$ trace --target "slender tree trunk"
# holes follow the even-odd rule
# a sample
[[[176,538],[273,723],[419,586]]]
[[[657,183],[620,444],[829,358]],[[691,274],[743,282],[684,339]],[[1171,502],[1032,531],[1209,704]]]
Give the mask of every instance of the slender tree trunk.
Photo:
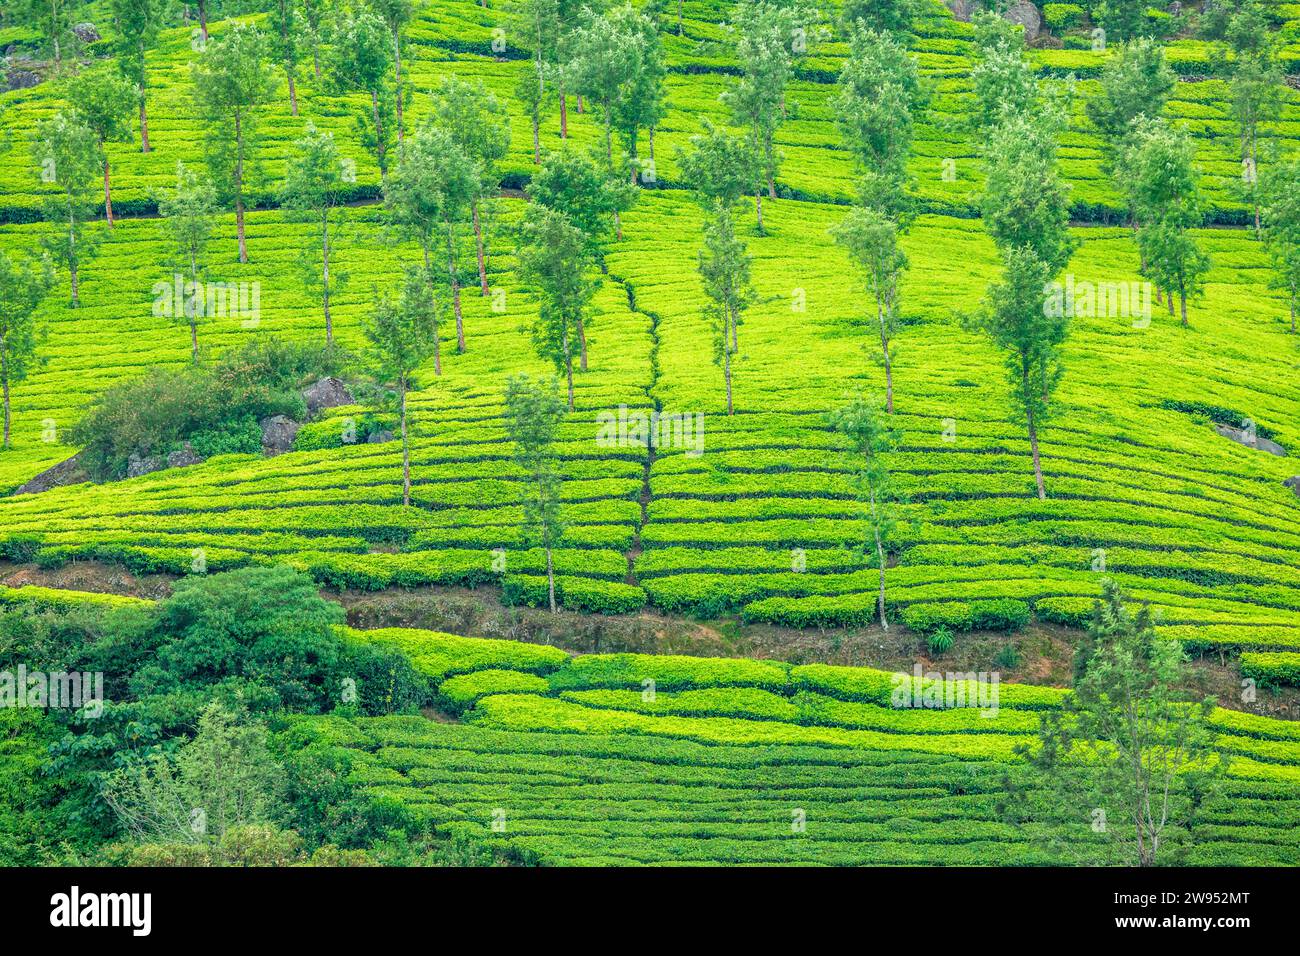
[[[204,308],[204,297],[200,292],[198,276],[197,259],[192,248],[190,253],[191,265],[191,286],[194,291],[194,298],[189,310],[192,345],[192,364],[197,365],[199,361],[199,354],[197,338],[197,324],[200,313],[200,309]]]
[[[763,211],[763,199],[761,189],[755,193],[756,203],[757,227],[759,234],[764,234]]]
[[[878,561],[879,575],[878,613],[881,626],[883,631],[888,631],[888,623],[886,613],[886,560],[880,532],[874,488],[871,493],[871,505],[873,517],[873,529]]]
[[[648,131],[648,146],[649,158],[652,163],[655,159],[654,144],[655,127],[650,127]]]
[[[1290,304],[1290,317],[1291,321],[1290,330],[1292,333],[1296,333],[1296,305],[1294,297],[1293,297]]]
[[[205,44],[209,37],[207,22],[207,13],[206,0],[199,0],[197,5],[200,25],[201,39]]]
[[[407,376],[404,372],[399,379],[399,389],[400,395],[402,456],[403,478],[403,504],[408,507],[411,503],[410,496],[410,471],[407,414]]]
[[[727,410],[728,417],[733,415],[733,404],[732,381],[731,359],[732,349],[727,345],[726,338],[726,331],[724,326],[723,346],[724,364],[724,374],[726,386]]]
[[[568,326],[567,321],[564,326],[562,342],[566,368],[568,397],[568,407],[570,411],[574,411],[574,394],[573,371],[572,357],[569,337]]]
[[[287,83],[291,106],[291,115],[296,116],[299,114],[296,87],[295,70],[287,65],[286,68]]]
[[[114,223],[113,217],[111,197],[110,170],[110,162],[105,154],[104,169],[104,183],[105,205],[106,220],[109,227],[112,228]]]
[[[554,571],[553,567],[552,550],[549,545],[545,548],[546,554],[546,560],[548,587],[549,606],[551,613],[555,613],[557,609],[555,593]]]
[[[880,333],[884,366],[886,377],[886,410],[888,414],[893,414],[892,369],[889,338],[883,305],[878,298],[877,302]]]
[[[677,32],[678,36],[683,36],[683,0],[678,0],[677,7]]]
[[[393,33],[395,62],[394,60],[395,78],[396,108],[397,131],[399,143],[404,141],[404,124],[403,111],[401,55],[400,30],[394,29]]]
[[[560,116],[560,130],[562,139],[567,139],[567,95],[562,89],[559,94]]]
[[[445,219],[447,244],[448,266],[453,298],[454,313],[457,332],[457,353],[465,353],[465,342],[459,284],[455,257],[454,230],[451,221]]]
[[[434,351],[435,375],[441,377],[440,347],[440,335],[436,323],[434,329]],[[424,245],[423,250],[424,263],[427,275],[432,282],[433,272],[430,254],[428,247]]]
[[[531,123],[533,140],[533,165],[540,165],[540,150],[539,127],[539,122],[537,117],[533,115]]]
[[[0,387],[3,393],[3,449],[9,449],[11,445],[11,415],[10,388],[8,368],[7,347],[2,339],[0,339]]]
[[[481,294],[486,297],[489,293],[489,289],[486,274],[486,263],[479,208],[479,201],[476,197],[472,204],[472,217],[476,243],[477,261],[480,280]]]
[[[585,333],[585,324],[580,314],[576,322],[576,328],[579,340],[580,366],[581,371],[587,371],[587,347]]]
[[[614,219],[616,230],[616,241],[622,241],[623,237],[623,233],[621,223],[621,214],[616,210],[614,214]]]
[[[79,307],[79,283],[75,223],[75,214],[70,203],[69,210],[69,267],[71,286],[71,305],[74,309]]]
[[[576,96],[576,106],[578,114],[581,115],[584,113],[584,97],[580,94]]]
[[[378,89],[372,91],[372,110],[376,134],[376,143],[377,159],[382,176],[386,168],[386,151],[378,100]]]
[[[333,346],[332,333],[332,319],[330,309],[330,248],[328,228],[328,207],[324,207],[322,218],[322,279],[323,309],[326,327],[326,339],[327,349]]]
[[[314,76],[318,84],[321,79],[321,71],[319,51],[319,45],[314,43],[312,52],[313,58]]]
[[[1187,304],[1187,297],[1185,289],[1180,289],[1180,303],[1181,323],[1184,328],[1188,327]]]
[[[240,263],[248,263],[245,232],[244,213],[244,205],[242,189],[243,181],[243,145],[241,116],[237,110],[235,116],[236,151],[235,180],[235,200],[239,259]]]
[[[146,153],[150,152],[147,115],[146,99],[142,88],[139,106],[139,120],[140,124],[142,152]]]
[[[1027,410],[1027,426],[1031,449],[1031,453],[1038,496],[1040,500],[1046,498],[1045,487],[1041,467],[1037,431],[1032,410]],[[1027,394],[1029,387],[1027,373],[1024,380],[1024,387]]]

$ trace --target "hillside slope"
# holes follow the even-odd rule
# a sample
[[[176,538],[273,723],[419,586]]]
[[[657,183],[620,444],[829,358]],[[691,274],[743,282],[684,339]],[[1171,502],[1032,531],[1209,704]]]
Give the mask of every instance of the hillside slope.
[[[1198,235],[1214,261],[1206,293],[1184,330],[1153,301],[1150,325],[1109,314],[1075,319],[1055,416],[1042,437],[1049,500],[1034,500],[1027,444],[1007,405],[1000,361],[984,339],[960,327],[996,271],[993,246],[971,214],[982,181],[971,135],[958,124],[969,92],[970,30],[936,3],[917,40],[918,60],[935,87],[934,113],[919,131],[913,171],[928,209],[903,242],[912,265],[904,284],[895,391],[904,447],[892,459],[918,521],[889,572],[891,600],[902,606],[1000,598],[1028,602],[1045,619],[1076,621],[1107,573],[1163,612],[1163,624],[1195,646],[1300,650],[1300,500],[1281,481],[1300,472],[1300,356],[1260,244],[1238,229],[1208,228]],[[800,625],[858,623],[868,615],[874,582],[854,551],[861,533],[847,469],[823,414],[857,389],[878,389],[860,283],[827,231],[842,216],[852,174],[826,104],[843,44],[816,46],[791,94],[793,118],[781,128],[783,198],[767,204],[768,236],[747,234],[760,300],[741,327],[735,416],[727,417],[695,268],[701,218],[682,190],[646,189],[624,222],[590,333],[590,369],[577,379],[577,409],[563,428],[567,541],[558,558],[565,605],[600,610],[742,611],[748,618]],[[501,581],[531,590],[542,559],[519,548],[519,486],[500,420],[505,375],[518,370],[544,373],[525,332],[537,306],[515,279],[507,229],[521,202],[504,198],[489,229],[491,285],[505,291],[504,310],[466,290],[467,353],[445,355],[442,377],[425,368],[413,402],[415,507],[401,508],[396,446],[379,444],[221,461],[111,484],[0,498],[0,538],[14,546],[40,545],[48,562],[95,555],[187,573],[199,548],[209,570],[255,561],[289,561],[338,586]],[[46,304],[48,362],[15,391],[16,448],[0,457],[0,487],[12,488],[75,451],[58,440],[97,393],[152,364],[182,364],[189,354],[186,330],[152,314],[153,283],[169,278],[157,220],[122,219],[84,276],[82,309],[65,309],[57,292]],[[235,316],[204,325],[201,342],[217,352],[260,332],[319,339],[321,322],[291,274],[305,228],[272,209],[249,214],[250,264],[237,266],[230,218],[215,241],[220,279],[260,283],[261,311],[254,330]],[[508,93],[523,61],[483,56],[501,14],[461,0],[437,0],[412,29],[411,79],[422,90],[447,73],[480,78],[510,104],[514,125],[508,180],[518,183],[531,170],[527,123]],[[120,208],[150,211],[150,192],[170,182],[176,160],[199,161],[201,140],[187,103],[188,35],[173,30],[155,57],[150,155],[111,146]],[[718,39],[726,5],[687,3],[686,37],[669,36],[671,113],[655,139],[661,186],[676,186],[673,150],[722,110],[715,97],[728,81],[725,51],[697,42]],[[335,329],[344,346],[360,347],[359,319],[414,253],[381,233],[376,206],[350,209],[337,258],[353,280],[336,302]],[[1214,220],[1240,220],[1230,183],[1238,174],[1222,83],[1182,82],[1169,110],[1196,134]],[[1079,73],[1076,125],[1065,141],[1061,160],[1080,217],[1099,218],[1117,211],[1080,109],[1103,53],[1050,49],[1033,54],[1045,74]],[[358,196],[375,193],[378,181],[341,102],[306,80],[299,119],[281,105],[266,118],[265,195],[273,193],[287,149],[309,118],[335,133],[359,165]],[[685,448],[607,447],[597,423],[624,407],[703,417],[702,455]],[[1138,281],[1136,248],[1124,229],[1080,225],[1071,277],[1096,284]],[[0,204],[11,220],[35,216],[40,183],[20,162],[0,171]],[[58,102],[49,88],[7,94],[6,121],[21,137]],[[1292,452],[1280,458],[1230,442],[1211,427],[1249,419]],[[1206,46],[1183,40],[1171,59],[1189,78],[1213,69]],[[30,248],[40,223],[0,226],[0,248]],[[1269,130],[1284,151],[1294,148],[1296,101],[1289,92],[1283,121]],[[576,142],[596,141],[595,117],[569,113]],[[506,549],[506,574],[492,568],[495,549]],[[553,120],[543,130],[547,147],[560,142]],[[943,158],[955,159],[956,180],[941,176]],[[337,410],[338,431],[359,409]]]

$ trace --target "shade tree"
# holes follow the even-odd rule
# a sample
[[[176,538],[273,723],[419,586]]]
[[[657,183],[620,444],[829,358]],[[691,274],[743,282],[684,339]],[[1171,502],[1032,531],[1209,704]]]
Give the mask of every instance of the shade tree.
[[[245,194],[251,174],[256,172],[256,160],[260,139],[259,121],[263,110],[273,100],[277,85],[268,59],[269,47],[266,37],[257,27],[240,22],[208,45],[191,67],[194,102],[204,123],[206,142],[206,160],[214,183],[220,195],[233,199],[240,263],[248,262],[245,228]]]

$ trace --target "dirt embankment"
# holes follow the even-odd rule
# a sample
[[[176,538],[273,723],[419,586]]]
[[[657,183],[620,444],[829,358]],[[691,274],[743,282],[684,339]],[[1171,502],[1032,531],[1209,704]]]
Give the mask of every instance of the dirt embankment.
[[[414,627],[459,634],[549,644],[577,653],[640,653],[773,659],[796,664],[823,663],[910,672],[918,664],[928,672],[998,672],[1004,682],[1066,687],[1071,682],[1073,655],[1083,633],[1073,629],[1038,623],[1015,635],[993,632],[961,633],[951,651],[939,656],[929,655],[922,637],[902,627],[803,631],[766,625],[748,625],[733,616],[707,622],[646,611],[635,615],[607,616],[506,606],[495,588],[474,589],[428,586],[408,589],[392,588],[380,592],[322,591],[323,596],[343,604],[349,624],[357,628]],[[136,575],[119,566],[96,561],[74,562],[56,570],[0,561],[0,585],[33,585],[159,599],[167,596],[176,577],[165,574]],[[1300,689],[1260,691],[1254,703],[1242,702],[1240,675],[1233,659],[1206,658],[1192,662],[1189,685],[1199,695],[1214,696],[1223,707],[1283,718],[1300,719]],[[1015,647],[1015,665],[1010,667],[1005,649]]]

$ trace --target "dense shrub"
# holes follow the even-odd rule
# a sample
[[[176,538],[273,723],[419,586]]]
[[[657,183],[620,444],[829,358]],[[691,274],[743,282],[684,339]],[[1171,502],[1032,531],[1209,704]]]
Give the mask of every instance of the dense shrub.
[[[301,419],[306,411],[299,390],[309,379],[336,371],[341,360],[337,354],[265,337],[223,355],[210,366],[154,367],[138,378],[130,379],[107,390],[72,428],[71,440],[82,447],[81,464],[92,478],[102,481],[125,477],[130,457],[164,455],[189,439],[200,455],[258,451],[261,445],[258,419],[278,413]]]
[[[1053,31],[1062,31],[1077,26],[1082,20],[1085,14],[1084,9],[1076,4],[1066,3],[1046,3],[1042,8],[1044,21]]]

